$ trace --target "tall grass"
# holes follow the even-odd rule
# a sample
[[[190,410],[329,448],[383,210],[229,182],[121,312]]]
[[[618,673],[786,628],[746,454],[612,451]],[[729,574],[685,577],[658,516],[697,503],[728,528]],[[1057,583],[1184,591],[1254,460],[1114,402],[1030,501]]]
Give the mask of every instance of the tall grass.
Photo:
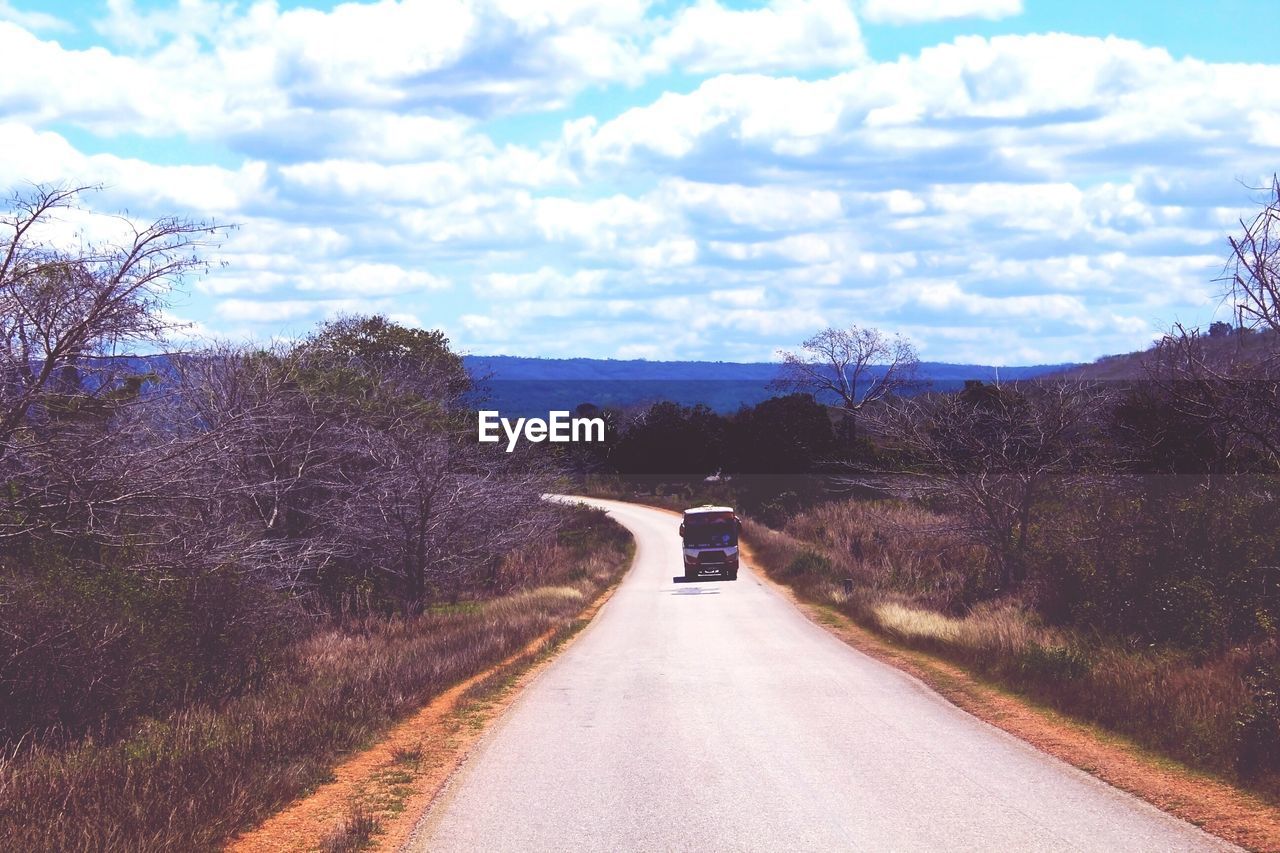
[[[888,501],[848,501],[819,505],[790,519],[784,530],[793,537],[815,545],[834,558],[858,585],[874,590],[905,594],[913,600],[947,612],[959,612],[973,600],[977,586],[987,569],[986,551],[955,531],[953,520],[915,505]]]
[[[65,749],[35,745],[0,764],[0,835],[6,849],[37,851],[211,849],[324,780],[341,754],[369,742],[381,729],[455,683],[507,657],[544,632],[565,626],[627,567],[630,536],[602,514],[577,511],[576,521],[557,538],[537,544],[508,562],[527,587],[493,599],[444,608],[413,618],[368,618],[319,631],[292,649],[288,665],[260,690],[217,706],[194,706],[168,718],[149,721],[129,737],[107,744],[87,739]]]
[[[968,577],[984,572],[983,553],[948,531],[945,519],[917,507],[889,502],[854,501],[822,505],[793,518],[781,531],[748,520],[743,532],[763,568],[773,577],[792,586],[802,597],[838,608],[863,625],[906,645],[931,651],[1061,711],[1101,725],[1195,767],[1250,786],[1273,797],[1280,794],[1280,767],[1256,767],[1249,742],[1241,737],[1242,726],[1257,715],[1257,697],[1247,681],[1261,660],[1277,658],[1276,648],[1237,648],[1210,657],[1170,648],[1136,647],[1120,639],[1044,624],[1028,604],[1017,599],[968,606]]]

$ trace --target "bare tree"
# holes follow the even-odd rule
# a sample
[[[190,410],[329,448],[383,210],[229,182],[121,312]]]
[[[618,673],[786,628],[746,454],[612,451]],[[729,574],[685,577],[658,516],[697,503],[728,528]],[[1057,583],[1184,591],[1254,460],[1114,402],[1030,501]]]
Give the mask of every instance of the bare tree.
[[[297,346],[269,351],[227,348],[178,360],[193,418],[216,436],[221,459],[213,467],[222,529],[238,531],[261,544],[240,559],[266,574],[279,564],[278,553],[295,553],[295,579],[334,595],[354,586],[373,589],[411,612],[421,610],[432,597],[480,585],[502,554],[551,523],[538,497],[548,484],[541,467],[523,454],[508,454],[475,444],[473,420],[463,415],[462,399],[468,387],[465,371],[441,334],[403,328],[378,317],[347,317],[334,321]]]
[[[900,398],[875,409],[868,420],[899,463],[878,470],[870,477],[855,478],[858,483],[871,484],[909,497],[942,499],[967,520],[968,534],[989,548],[999,570],[998,586],[1003,592],[1017,589],[1026,578],[1026,551],[1038,504],[1055,488],[1085,471],[1091,443],[1091,419],[1106,408],[1100,398],[1105,392],[1098,384],[1058,382],[1024,383],[997,386],[971,381],[963,392]]]
[[[114,355],[121,344],[158,341],[171,326],[162,314],[166,293],[187,274],[206,265],[198,254],[220,230],[212,224],[167,217],[140,228],[122,217],[119,222],[129,236],[120,244],[89,244],[70,249],[55,244],[47,232],[62,212],[74,207],[88,187],[39,187],[10,199],[8,213],[0,217],[0,228],[8,232],[0,246],[0,460],[9,453],[14,435],[38,406],[41,397],[54,388],[83,395],[111,389],[111,382],[103,378],[88,382],[80,373],[89,368],[105,370],[110,362],[91,362],[92,357]]]
[[[1197,330],[1178,326],[1158,342],[1151,357],[1143,364],[1147,379],[1162,392],[1176,410],[1204,426],[1215,435],[1227,458],[1242,463],[1247,455],[1262,456],[1273,466],[1280,466],[1280,384],[1262,352],[1254,348],[1246,352],[1216,345]]]
[[[1273,470],[1280,468],[1280,177],[1273,177],[1267,198],[1251,221],[1240,220],[1241,235],[1229,237],[1230,254],[1227,265],[1225,297],[1232,305],[1240,326],[1235,336],[1210,335],[1178,325],[1160,341],[1146,367],[1148,378],[1156,383],[1182,413],[1201,422],[1223,437],[1222,443],[1237,463],[1251,468],[1259,458]]]
[[[244,684],[291,626],[354,593],[418,612],[433,596],[485,588],[505,551],[556,526],[539,497],[548,480],[525,456],[477,446],[463,400],[471,379],[442,333],[397,326],[384,318],[343,318],[293,347],[210,347],[194,353],[164,352],[169,291],[202,265],[198,253],[219,231],[213,226],[165,218],[141,229],[120,218],[127,237],[117,244],[58,243],[59,214],[69,212],[84,189],[35,188],[0,220],[0,341],[0,568],[0,734],[60,724],[78,728],[174,699],[173,683],[189,698]],[[172,629],[180,639],[171,650],[154,644]],[[132,351],[155,346],[150,357]]]
[[[348,486],[351,452],[341,416],[326,404],[325,396],[302,383],[303,368],[286,348],[258,349],[217,345],[200,352],[171,359],[181,385],[177,395],[184,413],[174,421],[191,427],[203,465],[193,481],[199,485],[202,526],[213,530],[227,543],[220,553],[237,555],[234,562],[272,588],[297,590],[310,588],[327,567],[350,556],[353,550],[336,536],[328,522],[338,501],[333,492]]]
[[[384,581],[390,581],[407,610],[418,613],[433,596],[454,597],[467,586],[483,586],[502,555],[554,525],[551,509],[539,499],[549,480],[537,466],[475,443],[468,437],[439,431],[407,415],[375,429],[365,429],[351,439],[362,455],[373,462],[367,473],[347,489],[331,522],[343,541],[359,549],[358,559]]]
[[[919,360],[913,344],[899,335],[887,336],[877,329],[852,326],[847,329],[828,328],[804,341],[799,352],[780,351],[783,362],[782,375],[773,385],[780,390],[811,392],[820,400],[834,398],[839,409],[852,414],[915,383]]]
[[[1228,237],[1231,253],[1227,267],[1228,273],[1223,280],[1227,282],[1227,296],[1233,303],[1241,326],[1259,327],[1280,333],[1280,176],[1273,176],[1268,199],[1262,203],[1261,209],[1250,222],[1239,221],[1243,232],[1239,237]]]

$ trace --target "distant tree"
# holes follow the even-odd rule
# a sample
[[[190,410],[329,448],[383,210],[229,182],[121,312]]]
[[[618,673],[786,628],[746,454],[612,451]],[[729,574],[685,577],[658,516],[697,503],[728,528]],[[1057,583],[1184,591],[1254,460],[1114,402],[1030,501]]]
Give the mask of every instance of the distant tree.
[[[371,375],[375,371],[383,381],[395,381],[404,386],[404,391],[414,391],[422,396],[456,402],[460,395],[471,389],[472,382],[460,356],[450,350],[448,338],[440,330],[427,330],[400,325],[381,315],[341,316],[326,323],[306,340],[301,349],[308,359],[325,365],[339,377],[346,370],[362,371]]]
[[[610,448],[617,439],[622,418],[621,412],[614,408],[603,408],[591,402],[582,402],[571,411],[574,418],[599,419],[604,422],[604,441],[574,442],[559,444],[547,444],[544,448],[555,455],[560,465],[567,471],[580,475],[603,472],[609,469]]]
[[[1228,323],[1221,321],[1216,321],[1211,323],[1208,329],[1208,335],[1212,338],[1226,337],[1233,331],[1233,327]]]
[[[189,363],[190,383],[184,397],[201,407],[200,420],[224,433],[225,458],[216,467],[232,523],[257,535],[262,553],[292,553],[301,587],[317,589],[330,601],[360,587],[372,589],[382,601],[418,613],[434,597],[455,595],[468,586],[480,586],[501,556],[548,522],[540,497],[547,483],[541,467],[523,453],[510,454],[475,443],[474,424],[461,402],[470,382],[443,334],[407,328],[380,317],[347,317],[327,324],[295,346],[270,352],[230,351]]]
[[[1159,342],[1145,368],[1148,378],[1182,416],[1219,435],[1224,454],[1233,461],[1231,467],[1237,469],[1257,462],[1270,470],[1280,469],[1280,364],[1261,346],[1250,352],[1233,347],[1206,346],[1207,335],[1179,327]]]
[[[637,475],[706,476],[720,470],[724,462],[724,419],[706,406],[683,407],[674,402],[662,401],[637,414],[624,426],[611,455],[611,462],[619,473]]]
[[[847,329],[828,328],[804,341],[799,352],[780,351],[783,364],[780,378],[772,384],[779,390],[811,393],[820,401],[834,400],[834,405],[850,414],[857,413],[870,403],[881,400],[909,386],[916,381],[919,359],[914,347],[908,340],[897,335],[889,337],[877,329],[852,326]]]
[[[1212,421],[1191,416],[1179,404],[1179,398],[1159,383],[1139,382],[1121,390],[1110,413],[1109,433],[1116,465],[1129,472],[1145,474],[1205,474],[1226,472],[1229,462],[1229,442],[1222,429]]]
[[[728,429],[731,458],[727,464],[734,473],[757,474],[808,474],[831,462],[836,452],[836,437],[826,408],[817,403],[811,395],[798,393],[766,400],[754,406],[741,408],[731,419]]]

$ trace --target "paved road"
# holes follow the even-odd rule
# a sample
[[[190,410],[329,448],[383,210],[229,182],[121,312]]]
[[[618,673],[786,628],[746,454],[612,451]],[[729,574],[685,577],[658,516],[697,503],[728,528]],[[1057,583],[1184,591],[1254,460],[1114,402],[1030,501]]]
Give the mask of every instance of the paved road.
[[[633,570],[594,622],[524,693],[488,733],[418,828],[410,849],[438,851],[645,850],[818,850],[1016,850],[1174,851],[1235,849],[967,715],[909,677],[844,645],[804,617],[744,567],[738,582],[672,583],[681,568],[675,516],[619,502],[593,501],[632,531],[639,547]]]

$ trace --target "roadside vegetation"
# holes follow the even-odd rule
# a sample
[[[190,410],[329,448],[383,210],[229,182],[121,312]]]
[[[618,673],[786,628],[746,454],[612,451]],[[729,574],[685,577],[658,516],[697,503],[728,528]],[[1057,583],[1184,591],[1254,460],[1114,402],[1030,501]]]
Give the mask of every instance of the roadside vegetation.
[[[126,736],[108,740],[87,737],[68,745],[35,745],[0,765],[0,836],[11,849],[60,851],[93,850],[210,850],[328,779],[331,766],[345,753],[369,743],[384,727],[452,685],[507,658],[544,633],[565,630],[591,601],[618,578],[629,563],[630,535],[598,511],[566,508],[562,529],[537,538],[505,559],[501,568],[522,576],[521,588],[508,594],[429,607],[421,614],[387,617],[367,615],[323,626],[281,652],[281,661],[258,688],[219,703],[192,703],[168,716],[149,718]]]
[[[1157,641],[1124,629],[1108,630],[1071,622],[1050,622],[1030,600],[1015,598],[986,599],[966,607],[953,604],[971,577],[960,556],[973,547],[961,542],[950,556],[936,546],[923,550],[912,545],[935,537],[937,518],[896,504],[834,503],[797,516],[781,532],[750,521],[743,536],[773,578],[793,587],[803,598],[828,605],[904,645],[929,650],[1050,707],[1103,726],[1190,765],[1275,797],[1280,796],[1274,704],[1275,650],[1266,643],[1210,648]]]
[[[501,660],[539,635],[566,625],[625,565],[625,533],[604,518],[541,501],[554,472],[545,459],[477,444],[467,398],[473,383],[443,334],[374,317],[338,317],[298,340],[267,346],[207,342],[178,349],[168,307],[224,231],[216,225],[166,218],[144,226],[78,209],[88,189],[36,187],[12,199],[0,219],[0,830],[6,850],[208,849],[321,780],[336,757],[451,684]],[[60,221],[75,209],[99,240],[67,249],[58,240]]]

